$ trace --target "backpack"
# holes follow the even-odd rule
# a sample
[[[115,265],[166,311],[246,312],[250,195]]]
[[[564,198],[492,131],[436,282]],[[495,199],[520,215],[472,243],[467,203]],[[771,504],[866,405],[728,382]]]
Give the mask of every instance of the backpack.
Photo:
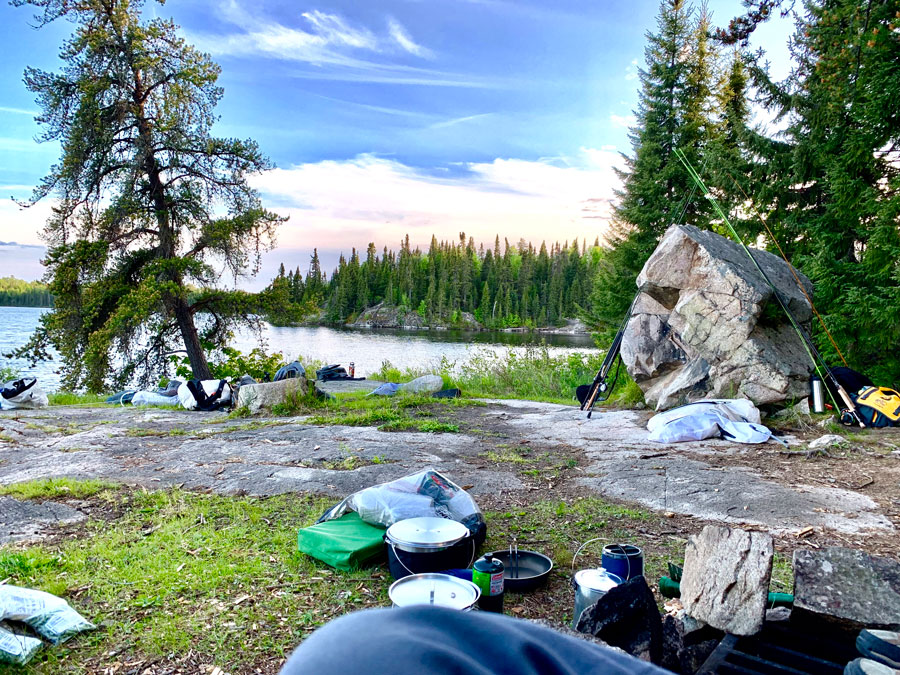
[[[858,394],[850,394],[866,427],[877,428],[900,426],[900,394],[895,390],[885,387],[868,386],[860,390]]]

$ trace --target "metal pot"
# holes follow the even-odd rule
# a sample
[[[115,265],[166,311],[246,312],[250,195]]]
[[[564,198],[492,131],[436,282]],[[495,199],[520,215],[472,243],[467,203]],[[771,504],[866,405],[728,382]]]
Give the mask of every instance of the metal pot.
[[[624,582],[619,576],[609,573],[602,568],[597,569],[587,569],[576,572],[573,582],[575,593],[572,628],[577,630],[577,625],[583,611],[595,603],[612,588]]]
[[[402,607],[418,605],[432,605],[467,611],[476,604],[481,594],[480,590],[473,582],[444,574],[427,573],[410,575],[396,581],[390,586],[389,595],[394,607]]]
[[[448,569],[469,567],[474,560],[476,544],[467,527],[459,522],[443,518],[433,517],[419,517],[399,521],[387,529],[385,539],[388,546],[389,568],[393,577],[399,579],[411,574],[438,572]]]

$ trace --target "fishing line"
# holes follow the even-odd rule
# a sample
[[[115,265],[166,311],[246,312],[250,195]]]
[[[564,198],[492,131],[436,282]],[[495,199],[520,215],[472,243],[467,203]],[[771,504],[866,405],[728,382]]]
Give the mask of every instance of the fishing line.
[[[736,186],[752,209],[754,213],[763,225],[771,240],[775,245],[784,261],[788,264],[790,270],[799,288],[809,303],[818,321],[841,360],[845,367],[849,367],[848,363],[826,325],[814,304],[812,298],[808,295],[804,286],[800,280],[794,267],[787,259],[777,239],[770,229],[765,219],[760,213],[753,202],[749,197],[735,178],[726,168],[724,171]]]
[[[774,296],[782,308],[799,337],[819,377],[824,380],[823,369],[833,383],[837,386],[838,390],[842,389],[813,343],[800,326],[787,306],[774,284],[753,255],[724,213],[714,195],[710,192],[700,176],[696,172],[683,152],[677,148],[673,151],[685,167],[691,177],[702,190],[718,215],[727,226],[732,235],[748,255],[759,273],[772,289]],[[853,412],[854,417],[860,425],[864,426],[855,413],[855,407],[847,396],[846,402],[849,410]],[[841,409],[829,387],[826,387],[837,411]]]

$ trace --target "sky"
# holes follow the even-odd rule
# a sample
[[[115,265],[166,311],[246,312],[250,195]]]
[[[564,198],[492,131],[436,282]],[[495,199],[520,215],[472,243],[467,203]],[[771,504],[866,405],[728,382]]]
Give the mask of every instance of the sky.
[[[457,241],[460,232],[488,244],[498,235],[511,241],[552,242],[602,238],[619,182],[615,170],[630,149],[626,132],[633,123],[647,30],[654,30],[658,3],[642,0],[371,0],[170,0],[164,5],[147,2],[144,14],[173,18],[187,40],[209,54],[222,68],[219,83],[224,89],[215,135],[255,139],[277,168],[251,178],[266,207],[291,218],[279,228],[277,248],[265,254],[259,276],[240,282],[248,288],[262,288],[281,264],[306,271],[315,246],[327,272],[353,247],[364,252],[369,241],[396,250],[405,235],[424,249],[432,238]],[[32,280],[42,277],[40,232],[53,204],[48,200],[24,210],[11,198],[25,199],[59,156],[58,143],[35,143],[37,106],[21,81],[25,66],[57,71],[59,46],[72,28],[63,21],[34,30],[31,9],[1,2],[0,23],[5,56],[0,63],[0,274]],[[766,23],[753,40],[769,54],[773,75],[784,76],[789,68],[785,45],[792,26],[786,19]],[[709,0],[713,22],[722,25],[742,10],[740,0]]]

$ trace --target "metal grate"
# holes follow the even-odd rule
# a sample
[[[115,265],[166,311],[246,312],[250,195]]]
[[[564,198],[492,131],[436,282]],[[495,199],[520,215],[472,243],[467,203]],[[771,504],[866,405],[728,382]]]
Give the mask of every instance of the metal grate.
[[[852,636],[828,634],[824,632],[812,634],[793,629],[788,622],[768,623],[759,634],[749,637],[726,635],[696,674],[717,674],[721,675],[742,674],[775,675],[788,674],[841,675],[847,663],[858,656]]]

